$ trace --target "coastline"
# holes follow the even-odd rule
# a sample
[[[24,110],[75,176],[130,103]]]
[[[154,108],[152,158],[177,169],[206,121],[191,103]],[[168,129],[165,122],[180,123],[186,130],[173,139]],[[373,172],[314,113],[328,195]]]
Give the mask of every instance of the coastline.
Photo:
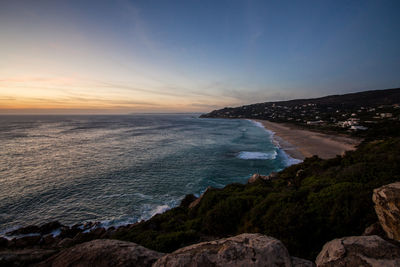
[[[314,154],[323,159],[327,159],[336,157],[336,155],[342,155],[349,150],[355,150],[357,146],[362,140],[338,135],[330,135],[302,129],[299,128],[294,125],[283,123],[276,123],[263,120],[251,120],[262,124],[265,129],[273,133],[273,138],[277,144],[278,147],[280,148],[291,157],[295,159],[303,160],[307,157],[312,157]]]

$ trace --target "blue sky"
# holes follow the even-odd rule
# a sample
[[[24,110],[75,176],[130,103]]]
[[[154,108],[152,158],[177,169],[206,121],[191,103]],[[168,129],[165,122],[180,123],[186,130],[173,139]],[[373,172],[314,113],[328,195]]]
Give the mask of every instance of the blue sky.
[[[400,87],[400,1],[162,1],[11,1],[3,0],[0,4],[0,59],[0,113],[20,112],[69,113],[99,113],[207,111],[217,108],[267,101],[314,97],[366,90]]]

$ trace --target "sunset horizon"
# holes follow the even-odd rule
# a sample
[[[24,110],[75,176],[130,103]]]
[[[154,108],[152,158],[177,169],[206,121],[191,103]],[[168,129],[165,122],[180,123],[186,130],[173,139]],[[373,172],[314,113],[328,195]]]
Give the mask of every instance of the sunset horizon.
[[[0,32],[2,39],[0,46],[0,114],[45,113],[51,114],[70,113],[99,113],[122,114],[136,112],[204,112],[229,106],[237,106],[251,103],[306,98],[370,90],[400,87],[397,71],[400,67],[400,37],[397,33],[399,20],[397,14],[398,2],[359,1],[338,4],[334,1],[311,1],[307,3],[240,2],[170,2],[116,1],[112,3],[105,1],[67,1],[3,1],[0,5]]]

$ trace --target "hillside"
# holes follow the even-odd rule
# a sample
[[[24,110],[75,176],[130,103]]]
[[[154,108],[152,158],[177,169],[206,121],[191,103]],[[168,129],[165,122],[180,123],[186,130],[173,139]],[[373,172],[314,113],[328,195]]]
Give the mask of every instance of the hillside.
[[[261,119],[276,122],[281,122],[292,123],[297,125],[303,127],[325,131],[330,131],[344,133],[361,136],[392,135],[394,127],[398,129],[400,122],[400,88],[395,89],[390,89],[369,91],[340,95],[333,95],[319,98],[307,99],[300,99],[287,101],[267,102],[217,110],[201,116],[203,118],[240,118]]]

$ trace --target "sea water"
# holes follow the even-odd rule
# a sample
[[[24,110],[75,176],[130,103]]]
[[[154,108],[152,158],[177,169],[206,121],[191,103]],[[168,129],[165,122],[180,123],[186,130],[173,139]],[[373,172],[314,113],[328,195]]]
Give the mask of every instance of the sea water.
[[[198,118],[198,114],[170,114],[148,115],[66,116],[0,116],[0,233],[9,229],[34,224],[39,225],[50,221],[57,220],[66,225],[90,221],[101,221],[104,226],[119,225],[140,221],[178,205],[186,194],[200,195],[209,186],[221,188],[232,182],[245,183],[253,173],[267,174],[280,170],[295,162],[273,143],[271,132],[267,131],[258,124],[247,120],[205,119]]]

